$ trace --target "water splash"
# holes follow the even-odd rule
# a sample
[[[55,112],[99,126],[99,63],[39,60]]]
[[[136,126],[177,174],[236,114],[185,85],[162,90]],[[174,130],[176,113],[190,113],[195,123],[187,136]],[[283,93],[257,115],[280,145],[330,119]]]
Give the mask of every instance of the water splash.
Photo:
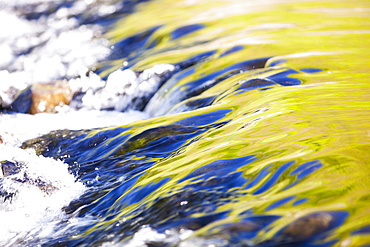
[[[74,177],[68,172],[68,168],[65,163],[48,158],[39,157],[32,153],[32,151],[21,150],[17,148],[0,145],[0,156],[2,172],[2,176],[0,179],[0,213],[2,221],[7,223],[2,225],[0,233],[0,242],[2,246],[17,246],[28,241],[26,239],[39,239],[49,235],[53,232],[53,228],[61,221],[68,220],[69,216],[61,211],[63,207],[67,206],[70,201],[77,198],[85,191],[85,187],[80,182],[76,182]]]

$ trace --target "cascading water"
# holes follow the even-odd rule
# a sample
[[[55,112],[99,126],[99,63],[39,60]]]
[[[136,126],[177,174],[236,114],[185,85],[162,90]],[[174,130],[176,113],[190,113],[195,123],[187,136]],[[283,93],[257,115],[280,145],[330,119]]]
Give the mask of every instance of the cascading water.
[[[234,0],[222,1],[155,0],[149,1],[33,1],[0,2],[2,21],[14,23],[14,28],[8,28],[1,34],[0,85],[0,157],[2,173],[0,180],[0,212],[1,218],[0,245],[7,246],[319,246],[366,246],[370,244],[369,182],[370,118],[368,72],[369,4],[365,1],[306,1],[272,0],[259,2]],[[55,95],[53,101],[45,95]]]

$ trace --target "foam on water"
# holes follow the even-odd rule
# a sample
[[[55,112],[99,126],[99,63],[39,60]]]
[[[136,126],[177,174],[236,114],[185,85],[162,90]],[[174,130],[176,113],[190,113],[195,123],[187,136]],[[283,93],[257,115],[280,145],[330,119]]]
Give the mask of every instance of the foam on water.
[[[4,223],[0,229],[0,246],[6,246],[21,245],[20,239],[23,241],[29,238],[35,238],[47,235],[52,232],[53,225],[67,218],[65,214],[61,209],[84,192],[85,188],[82,183],[76,182],[74,177],[68,171],[67,164],[48,158],[36,156],[32,150],[22,150],[18,148],[0,145],[0,160],[4,160],[16,163],[20,170],[18,173],[5,176],[1,174],[0,184],[2,193],[13,194],[10,198],[0,200],[0,219]]]
[[[145,103],[156,91],[163,81],[161,75],[174,71],[175,67],[169,64],[157,65],[140,73],[128,69],[115,71],[108,76],[107,82],[91,71],[86,75],[89,70],[94,70],[97,63],[107,57],[111,53],[111,48],[107,39],[103,38],[102,34],[105,28],[96,24],[81,24],[79,18],[87,7],[92,8],[90,1],[76,1],[69,7],[61,7],[56,11],[33,20],[28,20],[22,15],[22,11],[26,13],[31,6],[35,13],[45,11],[55,5],[61,5],[63,2],[42,2],[36,1],[30,2],[16,1],[12,3],[0,1],[0,22],[13,24],[6,27],[0,35],[0,51],[2,55],[0,59],[0,105],[5,107],[11,104],[19,92],[34,83],[45,83],[66,78],[73,94],[81,94],[80,98],[72,101],[68,110],[82,109],[97,110],[107,109],[121,111],[138,108],[142,109]],[[106,9],[119,8],[113,3],[109,4],[99,3],[99,17],[112,13]]]
[[[0,217],[5,224],[0,228],[0,246],[20,246],[25,242],[52,236],[57,237],[77,225],[80,226],[87,223],[89,218],[79,219],[67,217],[63,210],[71,201],[79,197],[85,190],[85,186],[69,173],[67,163],[36,155],[33,150],[24,150],[17,147],[24,141],[58,129],[80,129],[122,125],[130,122],[149,117],[145,113],[131,110],[123,113],[114,111],[81,110],[55,114],[45,113],[34,115],[22,114],[0,115],[0,137],[1,141],[0,148],[0,161],[9,161],[21,168],[18,173],[6,177],[0,172],[0,191],[4,196],[0,196]],[[60,224],[62,221],[67,222],[65,226],[61,228]],[[5,195],[15,194],[8,199]]]
[[[76,17],[83,14],[88,5],[93,5],[95,1],[74,1],[70,7],[63,7],[63,1],[48,1],[30,0],[8,1],[0,0],[0,21],[12,25],[4,25],[0,37],[0,105],[5,106],[11,104],[18,92],[34,83],[49,82],[65,78],[73,93],[83,94],[79,102],[75,101],[69,106],[57,106],[58,114],[44,113],[35,115],[23,114],[0,114],[0,175],[0,217],[2,224],[0,231],[0,246],[23,246],[37,239],[62,236],[69,229],[89,221],[88,217],[83,219],[77,219],[66,215],[63,208],[86,191],[85,186],[69,173],[67,163],[36,155],[33,150],[24,150],[19,148],[22,142],[57,129],[68,129],[73,130],[122,125],[137,120],[148,118],[148,114],[132,110],[124,112],[110,111],[99,111],[103,108],[126,109],[132,97],[141,97],[148,93],[153,94],[158,87],[160,80],[158,75],[166,70],[173,70],[173,65],[165,65],[137,75],[132,70],[116,71],[105,81],[98,75],[87,71],[111,52],[108,41],[100,36],[105,28],[95,24],[81,25]],[[117,3],[100,3],[98,15],[102,17],[115,11]],[[122,97],[110,102],[117,94],[117,85],[123,80],[129,90],[119,92]],[[15,166],[16,173],[6,173],[5,166]],[[26,14],[43,13],[37,18],[25,18]],[[56,12],[47,12],[55,6],[59,6]],[[60,222],[67,222],[63,227]]]
[[[2,143],[0,147],[0,161],[9,161],[21,168],[18,173],[7,176],[0,174],[0,191],[4,196],[0,196],[0,217],[4,223],[0,230],[0,246],[22,245],[23,241],[61,235],[66,231],[76,225],[84,224],[90,219],[78,219],[67,217],[62,208],[81,195],[85,190],[85,186],[76,180],[74,176],[68,172],[68,165],[60,161],[35,155],[34,150],[24,150],[17,147],[24,141],[57,129],[78,129],[120,125],[148,117],[145,113],[134,111],[123,112],[125,113],[91,110],[81,110],[55,114],[46,113],[34,115],[22,114],[0,115],[0,136]],[[61,229],[60,224],[63,220],[69,222]],[[15,195],[7,199],[6,195]]]
[[[175,66],[170,64],[161,64],[145,70],[139,74],[134,71],[129,69],[121,70],[120,69],[113,72],[109,75],[106,81],[103,81],[100,76],[90,72],[87,76],[82,76],[78,78],[69,80],[68,82],[73,92],[78,92],[84,95],[77,100],[73,100],[69,106],[69,109],[105,110],[106,109],[113,110],[121,112],[130,109],[142,109],[146,103],[157,90],[163,81],[163,77],[167,74],[173,73],[175,70]]]
[[[114,246],[115,247],[121,247],[125,246],[130,247],[147,247],[148,243],[155,244],[163,245],[164,244],[168,244],[172,245],[181,244],[180,246],[184,247],[191,246],[197,246],[195,245],[186,245],[186,242],[181,242],[190,236],[194,231],[185,229],[175,230],[167,230],[163,233],[160,233],[150,227],[143,227],[133,235],[132,239],[126,242],[108,242],[101,245],[104,247]]]
[[[137,111],[118,112],[108,111],[86,110],[81,110],[79,111],[72,111],[58,114],[44,113],[33,115],[24,114],[0,115],[0,121],[1,127],[0,132],[0,136],[3,142],[10,146],[19,146],[24,141],[38,136],[42,134],[45,134],[53,130],[64,129],[76,130],[83,129],[121,125],[129,123],[134,121],[148,118],[148,114]]]
[[[106,57],[110,53],[109,42],[100,36],[104,30],[100,25],[80,25],[79,20],[75,17],[82,14],[86,8],[87,4],[85,1],[75,1],[70,8],[61,7],[56,11],[33,20],[32,18],[28,20],[23,15],[27,14],[31,10],[35,13],[46,11],[56,5],[61,5],[63,1],[2,1],[0,3],[0,19],[1,23],[11,23],[11,25],[5,25],[0,36],[0,52],[2,55],[0,59],[0,97],[5,105],[10,104],[17,92],[24,89],[26,86],[36,82],[48,82],[59,79],[71,78],[78,75],[86,73],[90,67]]]

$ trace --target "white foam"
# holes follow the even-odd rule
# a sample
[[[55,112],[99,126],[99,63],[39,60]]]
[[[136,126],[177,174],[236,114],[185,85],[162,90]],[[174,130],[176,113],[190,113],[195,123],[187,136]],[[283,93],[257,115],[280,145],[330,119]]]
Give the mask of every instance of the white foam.
[[[131,110],[126,112],[105,111],[89,110],[82,110],[78,111],[73,111],[55,114],[49,113],[43,113],[34,115],[24,114],[4,114],[0,115],[0,136],[4,142],[9,146],[18,146],[24,141],[47,133],[53,130],[64,129],[74,130],[95,128],[100,127],[117,126],[127,124],[134,121],[149,118],[148,114],[138,111]]]
[[[28,20],[22,17],[22,9],[27,12],[30,8],[36,11],[46,10],[57,4],[64,2],[62,1],[39,1],[35,0],[31,1],[10,1],[0,0],[0,23],[11,23],[11,25],[4,25],[0,34],[0,52],[2,55],[0,59],[0,79],[1,83],[0,94],[4,104],[7,105],[14,99],[15,93],[34,83],[45,82],[50,82],[59,79],[70,78],[86,73],[88,69],[96,64],[110,54],[110,49],[108,40],[100,36],[104,29],[97,25],[84,25],[80,26],[74,16],[85,12],[87,4],[83,1],[75,1],[72,7],[68,8],[61,8],[57,11],[48,15],[35,20]],[[13,88],[14,93],[9,92],[8,88]]]
[[[133,110],[118,112],[130,108],[131,102],[136,98],[148,97],[159,88],[162,74],[173,71],[175,66],[167,64],[155,66],[138,75],[132,70],[118,70],[110,75],[106,82],[92,72],[86,75],[87,71],[110,53],[109,42],[100,36],[104,29],[96,25],[80,25],[74,16],[87,10],[86,6],[90,4],[96,9],[95,13],[101,17],[116,11],[121,3],[103,3],[103,9],[92,0],[74,1],[71,8],[60,8],[55,12],[35,20],[28,20],[22,17],[22,11],[42,12],[63,2],[62,0],[0,0],[0,23],[9,23],[13,25],[5,25],[0,35],[0,104],[7,105],[11,104],[17,93],[33,83],[48,82],[64,78],[74,93],[82,93],[82,102],[72,101],[69,106],[57,107],[57,114],[43,113],[34,115],[22,114],[0,114],[0,161],[6,160],[20,164],[21,170],[16,174],[4,176],[0,171],[1,190],[15,194],[11,200],[0,200],[0,218],[2,223],[0,229],[0,246],[23,246],[35,239],[59,236],[72,227],[89,223],[91,219],[69,218],[62,209],[86,190],[68,171],[68,166],[63,162],[35,155],[33,150],[24,150],[19,148],[22,142],[58,129],[68,129],[73,130],[122,125],[138,120],[148,118],[148,114]],[[63,221],[67,221],[62,230],[54,227]],[[105,108],[112,108],[117,111],[100,111]],[[41,243],[45,240],[35,241]]]
[[[123,70],[117,70],[109,75],[106,82],[104,82],[96,75],[92,73],[87,77],[86,76],[79,79],[70,80],[70,84],[73,90],[79,90],[86,93],[82,99],[82,103],[78,106],[87,109],[94,109],[98,110],[105,109],[113,109],[116,111],[124,111],[128,109],[134,109],[141,103],[139,99],[144,99],[148,100],[159,88],[161,80],[161,74],[174,72],[175,66],[170,64],[160,64],[148,69],[137,75],[136,72],[129,69]],[[74,107],[74,102],[72,102],[70,106]]]
[[[21,0],[11,1],[0,0],[0,22],[5,23],[12,23],[12,25],[5,25],[0,37],[0,51],[2,55],[0,59],[0,103],[6,106],[12,103],[17,93],[33,83],[51,82],[60,79],[67,79],[74,93],[85,93],[81,103],[71,102],[71,108],[92,110],[111,109],[121,111],[140,108],[157,89],[160,85],[162,74],[173,71],[175,67],[169,64],[158,65],[144,71],[138,75],[133,70],[117,70],[109,75],[107,81],[103,81],[98,75],[91,73],[86,77],[87,71],[110,54],[110,45],[107,39],[100,37],[104,29],[97,25],[79,25],[78,21],[74,16],[90,11],[96,15],[103,16],[113,13],[119,8],[121,3],[101,3],[97,5],[90,1],[75,1],[70,8],[61,7],[56,12],[43,16],[36,20],[28,20],[22,17],[22,11],[29,12],[31,8],[35,12],[45,11],[64,2],[62,1],[42,1],[38,0],[26,1]],[[94,11],[97,6],[99,11]]]
[[[11,147],[0,144],[0,160],[7,160],[21,164],[21,171],[16,174],[10,175],[1,179],[2,186],[2,190],[11,193],[16,193],[14,197],[5,201],[0,200],[0,217],[2,224],[0,231],[0,246],[19,246],[21,242],[29,238],[37,238],[39,233],[52,232],[54,224],[68,217],[61,209],[74,199],[81,195],[86,188],[80,183],[75,181],[73,175],[69,174],[67,164],[50,158],[40,157],[34,154],[32,150],[23,150],[15,147]],[[44,187],[39,185],[44,183]]]
[[[103,244],[102,247],[114,246],[115,247],[121,247],[125,246],[130,247],[147,247],[149,243],[166,244],[170,244],[172,246],[176,246],[182,241],[189,237],[193,232],[192,230],[180,229],[179,231],[175,230],[167,230],[163,233],[160,233],[150,227],[143,227],[133,235],[132,239],[126,242],[122,242],[116,241],[108,242]]]
[[[41,239],[50,237],[63,236],[64,232],[73,227],[87,224],[92,220],[68,218],[61,209],[84,192],[84,186],[80,183],[75,181],[73,175],[69,174],[67,165],[62,162],[36,155],[32,150],[23,150],[17,147],[24,141],[56,129],[80,129],[122,125],[130,122],[149,117],[144,112],[130,111],[124,113],[112,111],[82,110],[55,114],[43,113],[35,115],[21,114],[0,114],[0,136],[3,142],[0,146],[0,160],[6,160],[23,164],[21,172],[17,174],[2,178],[0,177],[0,181],[4,190],[9,193],[15,192],[16,196],[10,201],[0,201],[0,217],[2,224],[0,231],[0,246],[21,246],[34,238]],[[48,194],[37,186],[33,181],[41,181],[53,190]],[[63,220],[68,220],[68,224],[56,232],[54,227]],[[24,183],[18,182],[26,179]]]

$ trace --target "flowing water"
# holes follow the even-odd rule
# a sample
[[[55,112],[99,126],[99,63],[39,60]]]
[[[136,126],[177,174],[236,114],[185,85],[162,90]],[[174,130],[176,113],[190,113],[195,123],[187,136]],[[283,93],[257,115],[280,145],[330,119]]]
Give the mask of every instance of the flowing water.
[[[4,23],[14,23],[14,28],[6,27],[0,37],[2,57],[0,61],[0,127],[0,157],[2,172],[0,180],[0,246],[331,246],[370,246],[370,95],[369,72],[370,4],[367,0],[344,1],[275,0],[257,1],[228,0],[206,1],[180,0],[124,1],[33,1],[0,2],[0,17]],[[55,81],[68,85],[72,94],[70,103],[57,105],[52,113],[28,114],[35,100],[31,100],[30,85]],[[45,102],[35,106],[40,111],[47,109]]]

